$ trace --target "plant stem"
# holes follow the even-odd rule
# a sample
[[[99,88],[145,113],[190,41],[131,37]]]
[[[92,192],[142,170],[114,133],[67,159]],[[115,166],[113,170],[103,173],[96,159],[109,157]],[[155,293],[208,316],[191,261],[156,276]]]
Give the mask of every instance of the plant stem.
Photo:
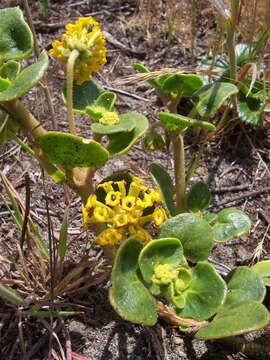
[[[67,117],[69,125],[69,129],[71,134],[76,135],[76,131],[74,123],[73,114],[73,88],[74,68],[75,62],[79,55],[79,51],[75,49],[71,51],[67,64]]]
[[[230,77],[232,82],[234,83],[236,82],[237,70],[237,62],[235,50],[235,30],[237,23],[239,4],[239,0],[231,0],[231,16],[227,21],[227,44],[228,52],[230,63]]]
[[[179,133],[175,133],[172,135],[172,139],[174,158],[174,171],[175,179],[176,199],[176,203],[177,213],[181,213],[185,211],[184,201],[185,189],[186,185],[185,180],[185,165],[184,146],[183,135]]]

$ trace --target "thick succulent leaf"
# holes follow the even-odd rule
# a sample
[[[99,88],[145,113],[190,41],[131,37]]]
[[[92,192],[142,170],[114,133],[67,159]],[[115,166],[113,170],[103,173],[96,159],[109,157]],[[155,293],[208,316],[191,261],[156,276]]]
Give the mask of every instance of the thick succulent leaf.
[[[162,238],[170,237],[177,238],[181,241],[184,251],[184,255],[189,261],[196,262],[204,260],[210,255],[214,243],[213,238],[213,232],[211,227],[204,219],[197,216],[193,214],[184,213],[167,220],[160,226],[160,232],[159,237]]]
[[[24,69],[15,79],[8,88],[4,91],[0,92],[0,101],[4,102],[5,101],[9,101],[18,98],[26,93],[40,81],[48,67],[49,62],[48,57],[45,51],[40,54],[40,55],[36,63]]]
[[[225,101],[228,98],[232,95],[237,94],[238,88],[233,84],[226,82],[216,82],[213,84],[207,85],[202,88],[194,94],[198,97],[198,102],[196,108],[199,114],[203,117],[213,117],[220,107]]]
[[[33,37],[30,29],[26,22],[24,21],[23,14],[19,7],[13,8],[0,9],[0,60],[4,61],[11,59],[21,59],[27,57],[32,52],[33,44]]]
[[[186,195],[185,202],[186,207],[188,211],[196,213],[197,212],[207,209],[210,203],[212,198],[211,193],[207,184],[201,181],[200,181],[193,184]]]
[[[217,219],[217,214],[213,213],[210,213],[206,214],[202,217],[210,224],[216,223],[215,222]]]
[[[267,261],[263,261],[259,262],[253,266],[251,268],[252,271],[263,279],[264,283],[266,286],[270,286],[270,260],[265,260]]]
[[[151,176],[154,182],[158,188],[159,193],[161,196],[162,202],[165,209],[169,217],[170,216],[171,217],[176,215],[176,209],[175,205],[173,201],[174,190],[174,186],[171,178],[167,171],[162,165],[155,163],[154,163],[150,165],[149,170]]]
[[[134,121],[133,113],[127,113],[125,114],[119,115],[120,122],[118,124],[112,125],[104,125],[100,123],[93,123],[91,126],[92,131],[96,133],[109,135],[110,134],[115,134],[121,132],[130,132],[135,128],[136,124],[135,119]]]
[[[202,87],[203,83],[203,82],[200,76],[192,74],[173,74],[166,78],[166,79],[163,83],[162,90],[163,92],[176,93],[182,96],[191,96]]]
[[[207,326],[199,330],[196,335],[196,338],[204,340],[211,339],[215,339],[238,335],[248,333],[257,330],[266,326],[269,322],[269,313],[265,306],[258,302],[253,300],[248,301],[239,303],[235,306],[227,310],[222,311],[216,315],[212,322]]]
[[[59,132],[49,132],[37,138],[36,143],[43,151],[49,160],[51,162],[68,168],[81,167],[91,167],[98,168],[102,166],[107,162],[109,154],[106,149],[96,142],[91,140],[85,139],[72,135]]]
[[[147,130],[149,126],[148,121],[146,117],[140,114],[133,112],[124,115],[131,117],[135,123],[135,127],[132,131],[128,132],[123,132],[115,134],[109,135],[109,143],[107,149],[111,154],[117,155],[121,155],[125,153],[130,150],[130,149],[140,138]]]
[[[84,114],[85,112],[85,108],[88,106],[93,106],[96,99],[105,91],[102,87],[102,86],[92,80],[89,80],[84,82],[80,85],[76,84],[76,82],[73,83],[73,110],[74,112]],[[65,104],[66,104],[66,83],[65,83],[62,89],[62,98]]]
[[[0,297],[1,297],[10,303],[13,304],[20,306],[24,306],[25,305],[24,300],[19,294],[17,291],[3,284],[0,284]]]
[[[150,283],[154,274],[154,270],[157,265],[162,264],[169,264],[176,268],[180,264],[183,253],[183,248],[181,243],[179,239],[169,238],[164,238],[162,239],[154,240],[147,244],[143,249],[140,254],[138,262],[143,277],[146,282]]]
[[[108,92],[106,91],[102,93],[101,93],[95,101],[94,106],[99,106],[107,110],[108,111],[113,111],[114,106],[116,99],[116,94],[112,92]]]
[[[0,92],[2,92],[8,88],[10,86],[11,82],[7,79],[0,77]]]
[[[221,243],[225,242],[234,238],[240,237],[249,230],[251,226],[251,222],[248,216],[243,212],[237,209],[233,208],[224,209],[218,213],[215,224],[213,225],[214,241]]]
[[[135,323],[139,323],[147,325],[154,325],[157,320],[157,316],[155,300],[147,289],[140,280],[138,273],[138,257],[143,246],[140,241],[134,238],[129,238],[119,247],[114,263],[111,279],[112,284],[110,289],[109,296],[111,304],[117,313],[124,319]]]
[[[227,291],[227,287],[225,282],[211,264],[200,262],[193,268],[191,270],[192,281],[186,290],[182,294],[185,298],[185,305],[183,309],[177,309],[177,314],[182,317],[192,318],[201,321],[207,319],[216,313],[217,311],[224,302]]]
[[[226,280],[227,280],[228,293],[225,302],[211,323],[207,327],[200,330],[196,335],[197,338],[202,339],[212,339],[238,335],[259,329],[267,325],[269,321],[269,314],[266,308],[260,303],[263,301],[265,294],[265,287],[261,278],[253,272],[253,270],[245,266],[242,266],[235,269],[231,272]]]
[[[2,67],[0,69],[0,77],[3,78],[8,79],[11,81],[15,80],[15,79],[19,73],[21,68],[20,63],[19,63],[15,61],[9,61],[5,63],[4,63]]]
[[[262,114],[263,112],[263,105],[260,99],[255,97],[251,95],[250,96],[246,96],[240,92],[240,93],[237,99],[237,110],[240,120],[251,125],[258,126],[264,125],[263,124]]]
[[[166,130],[173,131],[180,131],[178,132],[184,131],[187,127],[197,126],[204,129],[205,130],[210,131],[214,131],[216,127],[212,124],[208,122],[203,121],[190,118],[182,115],[164,112],[158,114],[158,116],[160,120],[166,129]]]
[[[248,300],[254,300],[262,302],[265,296],[265,288],[264,283],[260,276],[259,276],[249,268],[245,266],[238,267],[231,272],[226,280],[228,284],[229,291],[224,307],[232,307],[236,302]],[[239,296],[235,295],[239,292]]]

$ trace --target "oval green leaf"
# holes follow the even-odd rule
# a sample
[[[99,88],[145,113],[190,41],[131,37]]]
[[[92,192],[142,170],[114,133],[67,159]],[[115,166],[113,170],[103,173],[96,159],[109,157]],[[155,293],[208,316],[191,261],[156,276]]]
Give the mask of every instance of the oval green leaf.
[[[0,60],[4,61],[11,59],[21,59],[26,57],[31,54],[33,47],[33,38],[32,33],[29,27],[25,21],[24,22],[23,14],[19,7],[13,8],[0,9]]]
[[[173,131],[177,131],[181,132],[185,130],[186,128],[194,126],[197,126],[205,130],[209,131],[213,131],[216,129],[214,125],[208,122],[203,121],[194,119],[178,114],[164,112],[158,114],[158,117],[166,129],[166,130]]]
[[[48,67],[49,62],[48,57],[44,50],[40,55],[36,63],[24,69],[15,79],[8,88],[4,91],[0,92],[0,101],[5,102],[3,101],[8,101],[16,99],[28,92],[31,88],[38,84],[38,82],[43,78],[44,74]]]
[[[207,209],[210,203],[212,198],[211,193],[207,184],[201,181],[200,181],[193,184],[186,195],[185,201],[186,203],[186,208],[191,212],[196,213],[200,211]]]
[[[105,91],[102,87],[102,86],[92,80],[89,80],[84,82],[80,85],[76,84],[76,82],[73,83],[73,110],[74,112],[84,114],[85,112],[85,108],[88,106],[93,106],[96,99]],[[65,83],[62,89],[62,98],[64,103],[66,104],[66,83]]]
[[[238,335],[248,333],[257,330],[266,326],[269,322],[269,313],[265,306],[254,300],[250,300],[246,302],[239,303],[234,307],[226,311],[221,312],[217,314],[211,323],[207,326],[199,330],[196,335],[196,338],[202,340],[215,339]]]
[[[94,106],[99,106],[107,110],[108,111],[113,111],[114,106],[116,99],[116,94],[112,92],[103,91],[105,92],[101,93],[95,101],[94,104]]]
[[[138,276],[138,257],[143,246],[140,241],[134,238],[130,238],[122,244],[118,250],[113,267],[111,279],[112,283],[109,294],[111,304],[117,313],[124,319],[136,323],[144,324],[150,326],[155,324],[157,320],[156,304],[154,299],[146,287],[143,285]]]
[[[102,166],[107,162],[109,155],[106,149],[102,147],[99,143],[72,135],[59,132],[49,132],[37,138],[36,143],[43,151],[49,160],[51,162],[68,168],[81,167],[91,167],[98,168]]]
[[[177,309],[177,314],[182,317],[187,318],[192,318],[201,321],[207,319],[215,314],[220,307],[224,302],[227,291],[227,287],[225,282],[211,264],[201,262],[191,269],[192,280],[189,286],[182,294],[185,298],[185,305],[183,309]]]
[[[195,96],[198,97],[198,102],[196,108],[201,117],[213,117],[220,107],[225,101],[228,98],[232,95],[237,94],[238,88],[233,84],[226,82],[216,82],[213,84],[207,85],[205,86],[195,93]]]
[[[246,233],[251,227],[251,222],[248,216],[243,212],[237,209],[233,208],[224,209],[217,214],[217,218],[215,224],[213,225],[214,241],[219,243],[223,243],[231,239],[239,237]]]
[[[166,211],[168,216],[171,217],[176,215],[176,209],[175,205],[173,201],[173,196],[175,192],[174,190],[174,186],[171,178],[167,171],[162,165],[155,163],[154,163],[150,165],[149,170],[151,176],[154,182],[158,188],[158,190],[162,200],[162,203]]]
[[[251,268],[252,271],[263,279],[264,283],[266,286],[270,286],[270,260],[265,260],[267,261],[263,261],[259,262],[253,266]]]
[[[211,226],[203,219],[193,214],[184,213],[167,220],[160,226],[160,232],[159,237],[162,238],[170,237],[177,238],[181,241],[184,251],[184,255],[189,261],[196,262],[204,260],[210,255],[214,243],[213,238],[213,232]]]
[[[176,93],[182,96],[191,96],[203,86],[203,82],[200,76],[192,74],[173,74],[168,77],[164,82],[162,88],[162,92]]]

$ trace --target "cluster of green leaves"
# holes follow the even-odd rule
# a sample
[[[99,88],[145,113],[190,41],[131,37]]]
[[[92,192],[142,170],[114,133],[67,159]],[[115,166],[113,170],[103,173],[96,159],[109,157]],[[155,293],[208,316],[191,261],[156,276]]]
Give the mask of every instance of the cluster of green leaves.
[[[29,66],[22,70],[21,65],[17,60],[26,58],[31,54],[33,47],[33,37],[29,27],[24,20],[23,15],[19,8],[9,8],[0,10],[0,22],[1,26],[0,37],[0,103],[8,102],[17,99],[26,93],[40,81],[48,67],[48,57],[45,51],[41,53],[36,63]],[[19,126],[15,119],[7,115],[7,113],[1,110],[0,115],[0,146],[4,144],[12,135],[18,131]]]
[[[259,126],[263,125],[263,114],[270,111],[267,107],[270,96],[270,83],[264,79],[264,65],[256,60],[256,55],[258,50],[256,46],[252,47],[246,44],[237,44],[235,48],[236,60],[239,80],[237,82],[237,86],[238,90],[236,99],[237,103],[237,115],[242,122],[255,126]],[[210,78],[208,76],[204,76],[204,82],[211,84],[218,82],[223,82],[230,83],[230,66],[228,57],[217,55],[214,57],[211,53],[199,60],[198,67],[208,69],[219,71],[221,74],[218,79],[214,76]]]
[[[227,241],[242,235],[250,229],[251,223],[248,217],[242,212],[233,208],[224,209],[216,214],[209,213],[203,216],[201,212],[208,207],[210,200],[210,194],[206,184],[199,182],[194,184],[186,194],[186,204],[189,212],[173,215],[172,199],[165,201],[172,193],[172,189],[168,189],[168,175],[160,165],[152,164],[150,171],[155,174],[155,180],[159,185],[160,190],[169,218],[160,227],[159,237],[144,246],[135,238],[130,238],[120,246],[114,263],[112,275],[112,285],[110,291],[110,300],[113,307],[124,319],[137,323],[152,325],[157,321],[157,315],[156,304],[154,296],[163,295],[175,309],[178,316],[195,319],[199,322],[212,319],[207,326],[202,328],[197,332],[196,337],[200,339],[207,339],[220,338],[244,333],[264,327],[269,321],[269,312],[262,303],[265,295],[265,286],[269,284],[270,262],[261,262],[250,268],[243,266],[234,269],[224,280],[207,260],[215,244]]]

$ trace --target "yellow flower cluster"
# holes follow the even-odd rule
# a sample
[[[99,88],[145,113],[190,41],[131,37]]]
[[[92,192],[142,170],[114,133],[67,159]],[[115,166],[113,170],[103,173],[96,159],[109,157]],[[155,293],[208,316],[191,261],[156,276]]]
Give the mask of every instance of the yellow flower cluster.
[[[87,17],[83,18],[79,18],[74,24],[66,24],[66,33],[61,36],[61,41],[56,40],[52,44],[52,49],[50,50],[50,54],[58,59],[61,64],[66,64],[71,53],[74,49],[78,50],[80,54],[75,64],[74,73],[74,78],[78,84],[82,84],[85,81],[90,79],[92,73],[99,71],[102,65],[106,63],[106,51],[104,34],[100,30],[99,23],[95,21],[92,17]]]
[[[95,194],[90,195],[86,204],[82,211],[83,215],[83,224],[85,229],[88,229],[91,223],[106,223],[107,228],[103,231],[95,238],[95,242],[101,245],[119,245],[121,241],[128,237],[133,236],[137,238],[145,244],[151,240],[151,236],[149,232],[142,227],[152,221],[156,226],[160,226],[167,218],[166,214],[163,208],[156,206],[161,203],[160,195],[153,189],[142,185],[143,180],[133,176],[133,180],[128,187],[125,181],[109,181],[98,185],[98,188],[103,188],[106,194],[104,202],[98,201]],[[144,215],[145,208],[151,209],[150,214]]]

